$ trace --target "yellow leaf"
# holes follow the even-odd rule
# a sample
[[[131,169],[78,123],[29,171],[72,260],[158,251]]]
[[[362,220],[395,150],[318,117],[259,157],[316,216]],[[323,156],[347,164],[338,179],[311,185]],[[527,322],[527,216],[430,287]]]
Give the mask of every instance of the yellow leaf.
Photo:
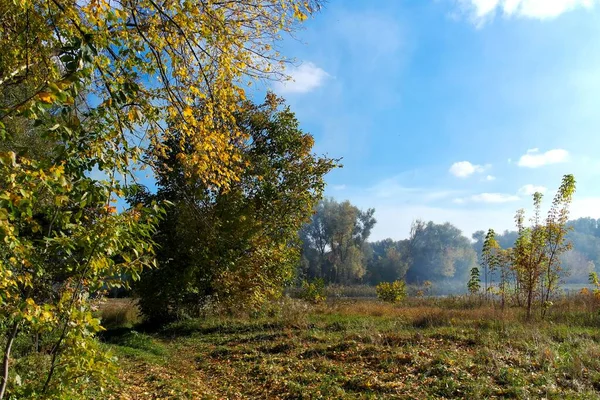
[[[48,92],[40,92],[38,95],[39,98],[43,103],[50,104],[52,103],[55,97],[52,93]]]

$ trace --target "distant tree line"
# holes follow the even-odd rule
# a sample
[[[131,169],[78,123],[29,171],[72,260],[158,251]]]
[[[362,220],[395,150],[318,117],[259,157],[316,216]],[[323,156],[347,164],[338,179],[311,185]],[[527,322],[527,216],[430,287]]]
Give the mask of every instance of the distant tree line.
[[[300,280],[322,279],[329,284],[374,284],[403,280],[411,284],[419,284],[426,281],[456,284],[467,282],[474,267],[480,270],[487,235],[485,231],[476,231],[471,240],[462,233],[460,229],[449,223],[439,224],[417,220],[413,222],[408,239],[395,241],[391,239],[369,242],[369,236],[376,223],[375,209],[361,210],[347,201],[339,202],[328,197],[319,202],[315,209],[311,222],[305,225],[300,232],[302,243],[302,256],[297,275]],[[561,267],[560,282],[574,284],[588,284],[589,276],[600,262],[600,219],[581,218],[566,222],[564,242],[572,244],[557,255]],[[519,231],[508,231],[493,236],[494,244],[500,249],[511,249],[519,239]],[[499,279],[499,275],[484,276],[486,271],[481,269],[480,285],[484,288]]]
[[[367,240],[376,222],[373,209],[362,211],[348,201],[338,202],[332,199],[324,199],[317,206],[311,222],[302,229],[300,235],[303,243],[301,264],[299,268],[299,277],[310,280],[320,278],[328,283],[345,284],[365,283],[374,285],[386,281],[405,280],[409,283],[422,283],[426,281],[464,281],[469,271],[477,262],[477,256],[469,239],[462,235],[461,231],[450,223],[439,224],[417,220],[412,224],[409,238],[397,241],[390,239],[373,242]]]

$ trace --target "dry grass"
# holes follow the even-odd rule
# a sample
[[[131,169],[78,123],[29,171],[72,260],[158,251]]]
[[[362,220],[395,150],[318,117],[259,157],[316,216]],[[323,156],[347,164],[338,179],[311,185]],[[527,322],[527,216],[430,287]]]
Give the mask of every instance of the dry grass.
[[[99,306],[98,312],[103,326],[107,329],[121,328],[123,327],[130,328],[141,322],[141,315],[139,309],[135,300],[131,299],[107,299],[103,300]]]
[[[371,398],[513,398],[600,399],[600,317],[596,309],[589,309],[585,299],[565,299],[566,303],[557,302],[547,320],[526,322],[522,309],[509,308],[503,311],[490,305],[472,306],[459,299],[412,299],[399,306],[368,300],[341,300],[316,306],[288,299],[280,304],[280,312],[251,318],[214,316],[175,324],[156,334],[131,334],[113,338],[111,345],[120,358],[122,384],[114,398],[145,399],[157,398],[188,399],[205,398],[222,399],[270,398],[277,399],[326,398],[354,399]]]

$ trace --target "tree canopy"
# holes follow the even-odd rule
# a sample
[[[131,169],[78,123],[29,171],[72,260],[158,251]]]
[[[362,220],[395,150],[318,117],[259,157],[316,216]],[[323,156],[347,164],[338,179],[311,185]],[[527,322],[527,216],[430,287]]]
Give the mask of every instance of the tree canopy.
[[[144,269],[154,263],[154,231],[162,212],[159,204],[148,203],[117,213],[116,198],[127,196],[140,168],[145,165],[158,169],[168,153],[178,159],[186,178],[226,191],[241,180],[246,166],[242,158],[243,143],[247,143],[248,135],[236,118],[244,113],[245,87],[256,78],[282,77],[281,63],[285,61],[272,47],[282,32],[290,31],[316,9],[318,2],[289,0],[213,1],[96,0],[79,2],[63,0],[15,0],[0,3],[0,285],[0,325],[6,336],[0,379],[0,399],[7,395],[22,398],[45,397],[68,398],[83,397],[87,387],[100,388],[107,382],[110,359],[94,341],[94,334],[102,329],[92,312],[94,296],[106,289],[127,284],[120,277],[138,278]],[[10,369],[11,351],[16,339],[33,336],[41,339],[19,348],[19,362]],[[36,351],[41,347],[50,349],[46,352]]]
[[[208,299],[216,300],[236,309],[260,306],[264,300],[277,296],[286,282],[292,279],[299,257],[298,233],[303,223],[307,221],[324,188],[324,175],[337,165],[333,160],[312,155],[313,137],[300,130],[294,114],[273,95],[268,95],[264,104],[258,106],[246,101],[236,119],[248,139],[240,145],[241,161],[245,166],[238,180],[225,189],[207,185],[202,181],[186,179],[184,165],[173,145],[165,147],[170,148],[157,171],[158,190],[156,194],[140,193],[130,199],[133,206],[139,201],[148,205],[155,201],[167,201],[173,205],[167,208],[167,215],[160,223],[156,234],[158,267],[144,272],[140,281],[136,286],[142,310],[148,319],[163,321],[195,313]]]

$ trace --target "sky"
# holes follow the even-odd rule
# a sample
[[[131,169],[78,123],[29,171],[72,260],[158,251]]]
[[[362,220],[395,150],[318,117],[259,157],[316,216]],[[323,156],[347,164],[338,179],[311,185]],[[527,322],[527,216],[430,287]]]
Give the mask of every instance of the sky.
[[[419,219],[456,224],[468,237],[475,231],[514,229],[513,215],[519,208],[531,209],[531,196],[536,190],[545,193],[545,204],[550,204],[564,174],[575,174],[577,190],[571,210],[571,217],[600,217],[600,0],[328,0],[322,10],[304,24],[303,29],[280,44],[281,53],[296,60],[286,69],[292,81],[265,83],[269,88],[286,99],[305,130],[316,138],[315,153],[342,159],[343,167],[328,174],[326,196],[349,201],[363,209],[375,208],[376,225],[370,240],[407,238],[412,220]]]

